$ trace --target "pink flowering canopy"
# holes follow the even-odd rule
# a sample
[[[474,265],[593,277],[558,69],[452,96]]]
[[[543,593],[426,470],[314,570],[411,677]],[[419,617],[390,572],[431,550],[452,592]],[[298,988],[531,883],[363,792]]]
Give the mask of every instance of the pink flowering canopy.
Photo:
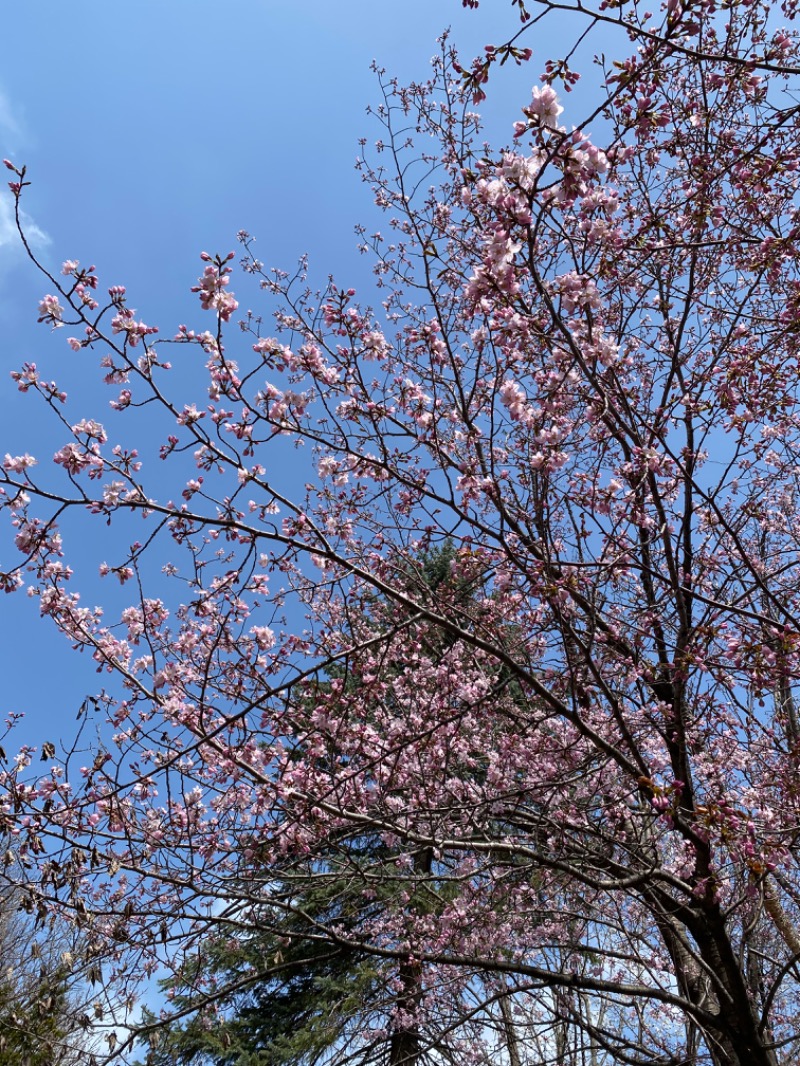
[[[380,72],[379,147],[358,165],[388,225],[360,240],[374,267],[375,308],[333,280],[315,289],[304,260],[293,274],[264,268],[247,233],[240,234],[243,273],[234,283],[234,255],[202,255],[196,323],[157,330],[130,307],[127,292],[72,259],[46,281],[37,319],[53,330],[43,357],[67,384],[31,362],[14,373],[20,391],[61,428],[56,455],[5,454],[0,501],[14,535],[0,574],[5,591],[28,588],[48,620],[94,661],[105,687],[90,700],[96,737],[88,752],[25,749],[4,765],[2,811],[15,854],[38,871],[32,901],[43,917],[59,911],[80,924],[99,972],[132,1003],[137,982],[173,967],[209,1027],[225,992],[188,959],[254,925],[365,953],[386,981],[382,1022],[367,1018],[351,1040],[368,1046],[378,1029],[414,1035],[415,1058],[444,1044],[470,1062],[540,1062],[784,1066],[800,1055],[800,722],[793,692],[800,672],[800,365],[800,109],[795,101],[800,62],[794,4],[669,2],[648,13],[633,2],[604,2],[594,9],[531,5],[515,38],[463,68],[445,39],[428,81],[403,88]],[[572,45],[535,72],[524,34],[544,16],[561,18],[572,42],[615,30],[620,54],[595,62],[599,90],[590,113],[579,113],[569,92],[578,79]],[[82,600],[70,564],[70,535],[108,523],[128,547],[100,569],[128,598],[113,615]],[[498,150],[484,145],[476,107],[506,59],[528,63],[537,82]],[[98,361],[111,399],[103,420],[68,391],[71,359]],[[305,914],[291,881],[345,879],[352,908]],[[173,1008],[109,1048],[118,1060],[157,1039]],[[281,952],[244,976],[254,983],[280,975]],[[26,169],[7,161],[19,215]],[[234,287],[262,306],[240,318]],[[431,584],[430,560],[446,560],[446,576]]]

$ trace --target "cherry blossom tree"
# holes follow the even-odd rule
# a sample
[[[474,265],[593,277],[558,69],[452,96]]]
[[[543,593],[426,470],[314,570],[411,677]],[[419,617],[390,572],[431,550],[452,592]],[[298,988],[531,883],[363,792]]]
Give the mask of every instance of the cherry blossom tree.
[[[525,10],[519,35],[463,68],[446,40],[429,81],[402,88],[379,71],[381,138],[360,168],[389,224],[386,234],[360,232],[375,275],[364,299],[333,281],[315,289],[304,260],[295,273],[265,269],[244,232],[241,285],[266,308],[243,314],[232,289],[234,255],[202,255],[199,324],[165,339],[132,309],[126,291],[70,259],[47,277],[38,317],[81,361],[98,357],[112,397],[109,426],[33,363],[14,373],[21,392],[40,401],[62,435],[54,458],[7,452],[1,496],[17,546],[0,579],[8,591],[27,587],[48,619],[101,671],[106,687],[86,705],[97,737],[60,753],[47,744],[42,775],[28,747],[4,766],[4,819],[24,860],[38,862],[37,905],[74,918],[107,980],[132,1002],[137,980],[160,973],[195,974],[190,1005],[209,1026],[231,992],[191,959],[253,927],[315,952],[328,946],[370,958],[391,984],[391,1032],[428,1035],[434,1060],[445,1045],[474,1061],[547,1061],[772,1066],[797,1061],[800,1011],[799,725],[792,691],[800,668],[797,491],[800,451],[798,384],[800,111],[792,91],[800,69],[794,4],[669,2],[654,15],[631,2]],[[549,60],[500,152],[483,144],[477,106],[494,65],[531,59],[523,35],[543,17],[562,18],[585,49],[598,29],[619,58],[595,60],[598,90],[587,114],[572,103],[579,49]],[[131,597],[115,619],[80,598],[68,559],[81,519],[125,545],[100,571]],[[125,1059],[136,1040],[157,1055],[161,1029],[185,1009],[177,1002],[138,1028],[109,1032],[110,1055]],[[323,891],[333,872],[361,906],[302,910],[310,875]],[[450,540],[451,580],[431,599],[420,560]],[[280,980],[285,957],[280,946],[241,979]],[[28,172],[9,161],[18,213]],[[285,891],[292,864],[303,870],[303,892]],[[307,457],[306,484],[297,492],[298,455]],[[365,1044],[382,1036],[365,1021]]]

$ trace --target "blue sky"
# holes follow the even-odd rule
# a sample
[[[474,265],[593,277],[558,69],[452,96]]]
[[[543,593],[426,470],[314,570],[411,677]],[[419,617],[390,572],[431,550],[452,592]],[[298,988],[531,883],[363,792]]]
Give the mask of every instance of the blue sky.
[[[370,65],[373,57],[400,81],[425,78],[438,33],[448,24],[464,59],[477,54],[485,43],[505,40],[519,26],[508,0],[485,0],[478,12],[463,10],[459,0],[409,0],[375,3],[364,0],[233,0],[121,0],[70,5],[51,2],[12,5],[4,14],[5,54],[0,76],[0,154],[27,165],[33,185],[26,198],[29,231],[44,261],[55,270],[66,257],[97,264],[103,285],[125,283],[140,314],[169,335],[182,320],[197,324],[196,299],[188,293],[200,267],[198,252],[234,249],[236,232],[243,227],[258,236],[258,254],[269,264],[291,267],[306,250],[318,278],[334,273],[341,284],[358,286],[366,281],[368,266],[356,251],[355,223],[370,218],[370,197],[353,169],[360,136],[379,135],[364,109],[379,96]],[[89,659],[77,657],[51,627],[38,619],[35,604],[19,594],[0,600],[2,692],[0,714],[23,710],[27,721],[19,737],[32,741],[70,735],[81,698],[99,684]],[[7,372],[32,359],[53,377],[70,357],[62,335],[52,336],[34,320],[44,284],[24,258],[10,227],[10,196],[0,197],[0,428],[0,454],[28,450],[46,459],[52,448],[37,419],[37,407],[16,392]],[[532,62],[523,71],[508,67],[494,78],[483,112],[497,141],[508,141],[511,127],[549,55],[547,37],[537,28]],[[95,545],[83,542],[81,560],[92,568],[102,560]]]

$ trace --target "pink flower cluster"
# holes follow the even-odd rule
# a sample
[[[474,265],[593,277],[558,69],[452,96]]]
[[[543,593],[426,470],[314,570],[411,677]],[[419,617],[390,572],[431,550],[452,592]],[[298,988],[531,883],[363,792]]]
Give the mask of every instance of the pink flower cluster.
[[[556,130],[558,117],[563,113],[563,107],[559,105],[557,95],[551,85],[546,85],[541,88],[533,87],[531,103],[522,112],[532,121],[548,129]]]
[[[39,305],[39,313],[38,322],[47,322],[52,324],[53,328],[58,328],[64,325],[62,321],[64,310],[56,295],[45,295]]]
[[[158,327],[147,326],[144,322],[136,321],[133,310],[123,306],[114,317],[111,324],[113,332],[117,334],[124,334],[127,343],[133,348],[142,340],[148,336],[158,332]]]
[[[230,269],[217,262],[209,262],[201,276],[198,280],[198,284],[192,287],[191,291],[199,293],[202,309],[215,311],[222,321],[229,321],[238,304],[232,293],[226,291],[229,281]],[[202,259],[210,259],[207,253],[203,253]],[[228,256],[229,260],[233,253]]]

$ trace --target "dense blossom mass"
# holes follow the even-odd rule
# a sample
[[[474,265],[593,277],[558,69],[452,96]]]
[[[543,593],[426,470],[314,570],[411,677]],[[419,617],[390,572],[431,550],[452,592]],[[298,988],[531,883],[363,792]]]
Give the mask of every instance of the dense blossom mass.
[[[521,32],[464,69],[445,39],[429,80],[402,88],[380,71],[379,146],[359,167],[388,223],[384,234],[359,231],[374,265],[373,304],[332,280],[316,291],[303,260],[295,273],[266,269],[243,232],[240,286],[260,313],[238,311],[231,255],[202,255],[196,323],[160,333],[129,305],[128,292],[72,259],[48,276],[38,313],[64,378],[71,358],[98,361],[111,401],[103,417],[30,362],[12,376],[58,425],[58,450],[33,456],[2,441],[0,502],[11,526],[0,575],[4,590],[26,589],[73,646],[93,659],[104,687],[84,707],[96,736],[88,753],[27,748],[3,764],[1,810],[18,858],[37,868],[30,900],[42,918],[65,913],[81,928],[90,956],[127,1004],[123,1037],[112,1019],[108,1054],[119,1061],[232,1063],[236,1005],[255,995],[267,1019],[316,965],[317,1005],[335,988],[360,990],[301,1013],[318,1053],[356,1061],[662,1066],[790,1066],[800,1055],[800,722],[793,692],[800,672],[800,199],[800,52],[793,4],[669,0],[651,14],[630,0],[564,9],[545,0],[534,9],[582,44],[547,62],[500,150],[485,146],[476,110],[504,61],[538,62],[518,41],[537,21],[520,3]],[[69,559],[77,522],[109,524],[127,547],[100,567],[128,604],[113,616],[81,598]],[[599,81],[589,113],[578,111],[575,69],[596,31],[606,56],[585,67]],[[133,1029],[135,982],[167,975],[162,1005]],[[8,160],[19,219],[27,171]]]

